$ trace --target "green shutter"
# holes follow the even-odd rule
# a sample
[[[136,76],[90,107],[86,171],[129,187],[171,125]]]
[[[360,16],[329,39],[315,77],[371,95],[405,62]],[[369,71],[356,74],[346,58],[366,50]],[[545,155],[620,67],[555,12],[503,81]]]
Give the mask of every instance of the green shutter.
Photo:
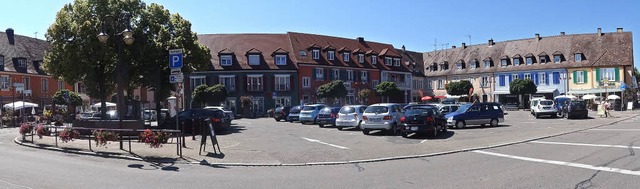
[[[601,81],[600,68],[596,68],[596,72],[595,75],[596,73],[595,82],[600,82]]]
[[[584,83],[588,83],[588,76],[587,72],[588,74],[587,70],[585,70],[583,75],[583,79]]]
[[[316,76],[317,72],[317,68],[315,68],[314,67],[312,76],[313,80],[317,80]]]
[[[615,72],[615,79],[616,83],[618,81],[620,81],[620,76],[619,71],[620,71],[618,67],[616,67],[614,68]]]
[[[577,82],[577,71],[573,71],[573,83],[576,84]]]

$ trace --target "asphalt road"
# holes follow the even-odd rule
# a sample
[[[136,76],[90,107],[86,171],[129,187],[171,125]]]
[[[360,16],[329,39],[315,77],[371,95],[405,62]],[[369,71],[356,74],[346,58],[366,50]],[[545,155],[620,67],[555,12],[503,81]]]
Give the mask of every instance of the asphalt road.
[[[21,147],[10,141],[15,137],[16,129],[0,129],[0,188],[186,188],[640,188],[640,162],[635,152],[640,146],[636,146],[640,138],[640,118],[634,119],[599,128],[542,140],[486,150],[466,152],[433,157],[368,163],[327,166],[276,167],[215,167],[191,164],[154,163],[86,156],[80,156]]]

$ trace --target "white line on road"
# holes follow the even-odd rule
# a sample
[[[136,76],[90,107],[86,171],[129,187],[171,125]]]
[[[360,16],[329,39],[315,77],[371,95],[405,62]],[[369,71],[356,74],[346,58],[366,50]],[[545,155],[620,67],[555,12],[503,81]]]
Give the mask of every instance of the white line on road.
[[[640,131],[640,129],[590,129],[586,131],[633,131],[637,132]]]
[[[633,146],[615,145],[598,144],[594,144],[576,143],[572,143],[554,142],[536,141],[532,141],[529,143],[548,144],[552,144],[567,145],[580,146],[599,147],[621,148],[627,148],[640,149],[640,147]]]
[[[322,144],[327,145],[338,148],[343,149],[349,149],[349,148],[342,146],[332,144],[323,142],[315,139],[311,139],[303,137],[300,137],[308,141],[313,142],[319,143]]]
[[[423,143],[427,141],[428,140],[422,140],[420,143],[422,144]]]
[[[503,154],[484,151],[476,150],[471,152],[473,152],[488,155],[501,157],[521,160],[534,162],[550,164],[566,166],[587,169],[596,170],[623,174],[640,176],[640,171],[635,171],[616,168],[608,167],[595,166],[591,165],[577,163],[567,162],[562,161],[548,160],[533,158],[518,156]]]

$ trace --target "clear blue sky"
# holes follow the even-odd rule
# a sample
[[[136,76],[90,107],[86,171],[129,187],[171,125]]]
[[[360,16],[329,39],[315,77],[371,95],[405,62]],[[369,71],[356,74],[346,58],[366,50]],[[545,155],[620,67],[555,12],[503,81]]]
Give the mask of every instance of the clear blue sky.
[[[335,0],[313,1],[288,0],[276,1],[248,0],[191,0],[187,1],[167,0],[148,0],[147,3],[155,2],[163,5],[173,13],[178,13],[193,23],[193,30],[199,34],[216,33],[282,33],[292,31],[353,38],[361,36],[368,40],[392,44],[398,49],[404,44],[408,50],[424,52],[434,50],[434,42],[440,50],[444,44],[460,46],[462,42],[474,44],[485,43],[491,38],[498,41],[533,37],[536,32],[543,36],[556,35],[563,31],[568,34],[585,33],[595,33],[598,26],[605,32],[614,32],[618,26],[634,33],[634,55],[636,68],[640,63],[640,42],[637,35],[640,30],[640,0],[616,0],[612,1],[592,0],[469,0],[444,0],[440,1],[420,0],[411,1],[407,0],[387,1],[373,0]],[[3,9],[0,18],[0,29],[13,28],[17,34],[33,36],[38,32],[37,37],[42,39],[49,25],[54,21],[56,12],[71,0],[31,0],[9,1],[3,0]]]

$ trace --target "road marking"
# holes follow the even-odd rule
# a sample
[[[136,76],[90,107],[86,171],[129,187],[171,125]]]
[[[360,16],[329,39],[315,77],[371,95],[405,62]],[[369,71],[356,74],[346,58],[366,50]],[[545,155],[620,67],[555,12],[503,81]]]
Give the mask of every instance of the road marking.
[[[420,142],[421,144],[427,141],[426,139],[424,140],[423,140]]]
[[[332,144],[323,142],[315,139],[306,138],[304,137],[300,137],[308,141],[313,142],[319,143],[322,144],[327,145],[338,148],[343,149],[349,149],[349,148],[342,146]]]
[[[640,129],[590,129],[586,131],[626,131],[639,132],[640,130]]]
[[[596,166],[584,164],[568,162],[561,161],[549,160],[533,158],[518,156],[503,154],[484,151],[476,150],[471,152],[473,152],[488,155],[501,157],[521,160],[549,164],[566,166],[587,169],[596,170],[623,174],[640,176],[640,171],[635,171],[616,168],[608,167]]]
[[[599,147],[621,148],[623,148],[628,149],[626,148],[640,149],[640,147],[631,146],[617,145],[596,144],[575,143],[554,142],[536,141],[532,141],[529,143],[548,144],[554,144],[565,145],[580,146]]]

